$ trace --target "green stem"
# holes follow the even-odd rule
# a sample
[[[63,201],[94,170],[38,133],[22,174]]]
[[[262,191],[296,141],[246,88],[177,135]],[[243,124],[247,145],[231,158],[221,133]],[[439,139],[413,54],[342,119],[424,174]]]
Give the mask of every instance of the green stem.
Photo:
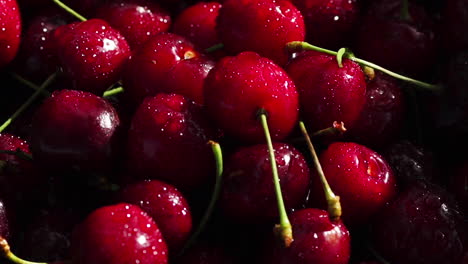
[[[207,143],[211,146],[212,151],[214,155],[216,167],[216,179],[214,189],[211,197],[210,202],[202,218],[198,227],[184,246],[184,248],[180,251],[179,256],[181,255],[193,244],[204,229],[213,212],[221,191],[222,182],[223,166],[223,157],[221,148],[219,143],[211,140]]]
[[[123,93],[124,91],[123,87],[118,87],[110,90],[108,90],[103,93],[103,97],[108,97],[118,94]]]
[[[277,204],[279,212],[280,221],[279,225],[275,225],[275,230],[282,240],[287,248],[293,241],[292,226],[289,220],[286,209],[284,204],[278,172],[277,167],[272,140],[269,130],[267,118],[267,112],[262,108],[259,112],[259,116],[261,123],[265,136],[268,148],[269,153],[269,157],[271,165],[274,185],[276,195],[277,199]]]
[[[382,67],[371,62],[366,61],[350,55],[345,52],[344,57],[351,60],[363,65],[367,66],[385,73],[393,77],[413,84],[419,87],[427,89],[434,91],[439,91],[441,88],[441,86],[427,83],[404,76],[386,69]],[[293,50],[311,50],[320,52],[335,56],[337,55],[337,52],[312,45],[306,42],[300,41],[294,41],[287,43],[287,48]]]
[[[39,86],[25,79],[17,74],[13,73],[11,73],[12,77],[16,79],[17,80],[30,88],[34,89],[35,91],[39,90]],[[51,95],[49,91],[43,90],[41,93],[46,96],[50,96]]]
[[[300,120],[299,125],[302,133],[306,140],[309,150],[311,153],[313,161],[319,175],[323,188],[327,202],[328,206],[328,211],[331,219],[335,220],[340,218],[342,213],[341,206],[339,199],[339,196],[336,196],[329,185],[322,168],[317,154],[308,133],[303,122]]]
[[[33,262],[25,260],[22,259],[18,257],[11,252],[10,247],[6,240],[2,237],[0,235],[0,257],[2,257],[2,256],[11,262],[17,264],[48,264],[44,262]]]
[[[31,105],[34,100],[41,94],[43,90],[45,90],[56,77],[57,73],[55,73],[48,77],[48,78],[39,88],[39,89],[34,92],[16,111],[12,114],[10,118],[5,121],[0,127],[0,133],[6,129],[11,123],[14,120],[26,109]]]
[[[53,0],[53,2],[57,4],[60,7],[69,13],[77,18],[78,20],[82,21],[86,21],[87,19],[75,11],[59,0]]]
[[[217,44],[216,44],[210,47],[205,49],[206,54],[207,53],[210,53],[221,49],[225,46],[224,45],[223,43],[219,43]]]
[[[344,122],[342,122],[334,121],[332,126],[315,132],[315,133],[312,134],[312,137],[322,137],[328,135],[341,135],[347,131],[347,130],[344,125]]]
[[[400,16],[401,20],[406,21],[410,21],[411,19],[411,17],[409,11],[409,7],[408,0],[400,0],[401,2]]]

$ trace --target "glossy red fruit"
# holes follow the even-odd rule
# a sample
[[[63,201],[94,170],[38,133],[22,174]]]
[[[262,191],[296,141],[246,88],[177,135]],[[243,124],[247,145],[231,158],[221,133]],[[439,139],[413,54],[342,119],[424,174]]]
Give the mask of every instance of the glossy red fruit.
[[[148,42],[132,55],[126,66],[124,74],[123,83],[130,100],[133,105],[139,105],[145,97],[152,96],[162,92],[167,93],[177,93],[202,103],[202,89],[203,81],[214,64],[197,52],[192,43],[183,37],[172,33],[160,33],[148,40]]]
[[[342,219],[348,227],[352,228],[367,224],[370,219],[389,202],[393,199],[397,192],[395,179],[391,168],[381,155],[374,151],[362,145],[351,142],[336,142],[329,145],[319,156],[323,171],[331,188],[336,195],[340,196],[340,201],[342,205]],[[323,188],[319,180],[319,177],[314,170],[315,175],[312,175],[312,186],[309,199],[312,205],[326,209],[327,205],[324,198]]]
[[[183,36],[193,43],[200,50],[204,50],[217,44],[221,43],[216,30],[216,19],[219,13],[219,9],[223,5],[218,2],[199,2],[186,8],[175,18],[173,26],[173,32],[182,36]]]
[[[22,21],[20,11],[16,0],[1,0],[0,3],[0,68],[2,68],[11,62],[15,57],[19,47],[21,38]]]
[[[355,54],[360,58],[365,59],[394,71],[401,72],[409,75],[418,77],[422,76],[430,71],[434,61],[437,61],[437,45],[433,22],[425,10],[420,6],[410,1],[409,8],[410,19],[405,19],[401,18],[401,1],[395,0],[382,0],[377,2],[373,2],[362,21],[357,33],[356,41]]]
[[[134,114],[128,136],[127,166],[130,172],[141,179],[159,179],[174,185],[179,189],[188,190],[199,186],[215,175],[215,167],[213,154],[208,144],[208,140],[215,140],[216,136],[207,119],[203,108],[185,97],[175,94],[161,94],[152,97],[148,97],[138,108]]]
[[[171,185],[157,180],[150,180],[140,182],[125,186],[119,193],[117,197],[118,201],[134,204],[139,206],[150,216],[157,222],[160,229],[171,252],[178,252],[182,247],[190,235],[192,228],[192,217],[188,202],[182,193],[178,189]]]
[[[383,147],[398,138],[404,125],[406,111],[407,111],[406,103],[404,94],[397,80],[381,72],[376,72],[375,77],[367,83],[366,96],[366,102],[360,114],[355,126],[348,130],[345,135],[352,141],[362,144],[375,149]]]
[[[285,49],[286,42],[295,41],[303,41],[305,37],[305,29],[303,17],[301,13],[291,2],[284,0],[225,0],[219,12],[217,23],[217,27],[218,35],[227,51],[234,55],[244,51],[253,51],[274,61],[280,65],[284,65],[289,59]]]
[[[142,45],[150,38],[160,32],[164,32],[169,30],[172,21],[169,13],[165,10],[155,3],[143,0],[119,0],[121,1],[104,3],[96,12],[95,18],[99,18],[108,22],[112,27],[120,32],[126,39],[132,50],[139,48]]]
[[[123,65],[130,55],[130,49],[128,43],[119,31],[112,28],[106,21],[99,19],[92,19],[82,22],[77,22],[65,25],[58,28],[54,31],[54,37],[61,65],[68,76],[72,81],[73,85],[72,89],[89,91],[94,93],[100,95],[113,84],[120,80]]]
[[[168,262],[168,254],[167,247],[160,230],[154,220],[138,206],[124,203],[101,207],[92,212],[82,223],[77,226],[73,232],[71,245],[72,253],[72,263],[77,264],[87,263],[88,264],[126,264],[130,263],[151,264],[164,264]]]
[[[310,43],[318,46],[335,50],[344,47],[348,47],[352,44],[353,36],[360,18],[361,8],[359,2],[355,0],[329,0],[325,1],[315,0],[292,0],[292,2],[297,8],[303,14],[306,28],[306,40]]]
[[[396,197],[394,201],[379,214],[373,222],[371,228],[372,245],[383,257],[391,263],[412,264],[438,264],[442,263],[451,264],[460,264],[465,250],[462,243],[466,242],[466,225],[456,203],[452,200],[452,196],[440,187],[425,181],[417,181]]]
[[[271,256],[264,263],[293,264],[347,264],[350,258],[351,250],[351,238],[348,230],[341,220],[331,220],[327,212],[322,210],[311,208],[307,208],[291,213],[289,218],[293,228],[293,232],[294,240],[288,248],[270,248],[266,254]]]
[[[89,92],[72,90],[60,90],[55,92],[41,104],[33,119],[32,128],[31,148],[36,164],[49,170],[58,171],[71,169],[101,171],[111,168],[116,154],[116,144],[118,140],[118,131],[120,124],[119,116],[113,106],[106,100]]]
[[[225,167],[223,179],[223,187],[220,198],[220,206],[227,217],[233,221],[248,224],[260,224],[273,221],[278,218],[278,211],[277,200],[274,189],[271,166],[269,159],[268,148],[265,144],[260,145],[255,145],[238,149],[228,160]],[[281,184],[282,193],[286,209],[290,213],[292,209],[299,208],[304,202],[309,188],[310,176],[309,168],[303,156],[297,149],[290,145],[282,143],[274,143],[275,156],[278,170],[278,174]]]
[[[365,77],[363,72],[358,64],[347,59],[343,59],[343,68],[339,67],[335,56],[325,54],[312,51],[308,51],[300,54],[289,63],[286,68],[289,75],[294,81],[297,87],[301,104],[302,117],[308,128],[311,132],[327,128],[331,126],[334,121],[342,121],[349,130],[358,125],[357,121],[366,101],[366,86]]]
[[[253,52],[242,52],[236,56],[223,58],[209,73],[204,84],[204,98],[208,112],[218,125],[228,134],[241,141],[253,143],[264,143],[265,137],[261,124],[258,118],[259,110],[264,109],[267,114],[269,129],[273,140],[280,140],[288,136],[296,124],[298,116],[298,95],[296,87],[285,71],[272,61]]]

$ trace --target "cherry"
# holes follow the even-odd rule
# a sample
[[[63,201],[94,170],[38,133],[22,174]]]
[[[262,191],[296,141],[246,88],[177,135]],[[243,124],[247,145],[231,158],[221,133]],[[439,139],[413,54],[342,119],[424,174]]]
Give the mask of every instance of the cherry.
[[[31,148],[36,163],[49,170],[56,171],[70,170],[70,169],[103,171],[109,169],[113,164],[117,150],[117,143],[119,139],[118,132],[120,121],[118,114],[112,105],[104,99],[89,92],[72,90],[60,90],[55,92],[41,104],[33,119],[32,128]]]
[[[301,13],[291,2],[283,0],[227,0],[223,2],[217,20],[217,27],[218,35],[227,51],[234,54],[244,51],[252,51],[272,60],[279,65],[284,65],[288,60],[288,56],[284,49],[286,44],[291,41],[303,41],[305,36],[305,29],[303,17]]]
[[[447,263],[461,263],[464,250],[463,245],[466,234],[464,228],[463,217],[460,213],[458,206],[451,195],[440,187],[423,180],[415,182],[404,191],[397,196],[391,204],[383,209],[373,221],[371,227],[372,246],[387,260],[392,263],[432,264]]]
[[[216,19],[219,13],[219,9],[223,5],[217,2],[199,2],[186,8],[175,18],[172,31],[177,34],[183,36],[193,43],[199,50],[204,50],[220,43],[216,29]]]
[[[272,180],[271,181],[272,169],[269,160],[267,145],[262,144],[239,148],[229,159],[224,172],[223,181],[223,187],[220,200],[220,205],[224,213],[229,219],[242,223],[250,224],[270,222],[278,217],[278,212],[277,203]],[[305,200],[309,185],[310,178],[309,169],[304,157],[297,149],[290,145],[282,143],[273,143],[274,148],[278,172],[281,183],[285,206],[288,212],[299,207]]]
[[[365,224],[387,203],[393,199],[397,192],[395,180],[391,167],[380,154],[362,145],[351,142],[334,142],[325,150],[319,155],[321,164],[330,186],[336,194],[341,197],[344,223],[349,227],[356,228]],[[312,188],[309,199],[311,204],[322,208],[326,207],[326,203],[323,198],[324,194],[322,186],[318,181],[318,177],[312,174]]]
[[[54,32],[54,39],[56,43],[57,50],[61,65],[73,84],[72,89],[90,91],[96,94],[100,95],[107,89],[121,78],[121,72],[123,65],[130,55],[130,49],[125,39],[120,32],[112,28],[106,21],[99,19],[93,19],[85,21],[72,23],[58,27]]]
[[[192,220],[191,213],[188,202],[182,193],[178,189],[171,185],[157,180],[151,180],[149,181],[143,181],[126,186],[120,191],[117,198],[119,202],[126,202],[140,206],[144,211],[156,221],[165,239],[170,251],[176,252],[180,250],[190,235],[192,227]]]
[[[88,215],[86,219],[75,228],[72,235],[71,247],[72,257],[72,263],[77,264],[85,263],[92,264],[122,264],[126,263],[157,264],[168,263],[168,254],[167,247],[160,230],[154,220],[138,206],[124,203],[120,203],[112,205],[100,207]]]
[[[347,59],[343,60],[342,67],[338,64],[335,56],[333,56],[312,51],[306,51],[297,55],[286,67],[288,73],[294,81],[298,89],[301,106],[301,112],[303,120],[311,131],[317,131],[328,127],[335,121],[342,121],[349,130],[359,125],[357,121],[366,101],[366,86],[365,77],[363,72],[358,64]]]
[[[204,99],[208,112],[218,125],[229,135],[243,142],[256,143],[264,142],[264,131],[258,119],[259,110],[263,108],[268,117],[268,123],[273,140],[280,140],[289,135],[296,123],[298,116],[298,96],[295,85],[284,70],[272,61],[253,52],[243,52],[235,56],[222,58],[209,73],[204,84]]]
[[[123,78],[123,83],[130,100],[133,105],[139,105],[146,96],[154,96],[160,92],[171,93],[177,93],[195,100],[199,103],[203,102],[202,89],[203,81],[214,64],[197,52],[193,44],[183,37],[172,33],[167,33],[163,32],[154,36],[148,40],[148,42],[133,54],[126,67]]]
[[[352,43],[353,38],[353,34],[356,30],[360,18],[361,8],[358,1],[354,0],[342,0],[336,1],[330,0],[326,1],[310,0],[293,0],[292,2],[300,11],[303,14],[306,28],[306,40],[312,44],[333,49],[338,49],[345,46],[349,47]]]
[[[21,38],[22,23],[20,11],[16,0],[5,0],[0,3],[0,68],[2,68],[11,62],[15,57],[19,47]]]
[[[356,122],[356,125],[345,134],[350,140],[373,148],[381,148],[399,137],[404,124],[406,111],[406,103],[404,94],[397,80],[381,72],[376,72],[374,78],[367,83],[366,96],[366,102]]]
[[[129,170],[140,178],[147,179],[151,178],[163,180],[183,190],[192,190],[204,183],[215,174],[215,162],[208,141],[216,138],[216,134],[206,118],[204,110],[201,106],[183,96],[175,94],[165,94],[161,93],[153,97],[147,97],[138,108],[133,116],[130,129],[128,133],[128,145],[127,162]]]
[[[143,44],[152,36],[153,36],[160,32],[168,31],[172,21],[169,13],[155,3],[147,1],[129,0],[120,0],[122,1],[104,3],[102,6],[97,9],[95,17],[105,20],[114,28],[120,31],[130,46],[133,51],[138,48]]]

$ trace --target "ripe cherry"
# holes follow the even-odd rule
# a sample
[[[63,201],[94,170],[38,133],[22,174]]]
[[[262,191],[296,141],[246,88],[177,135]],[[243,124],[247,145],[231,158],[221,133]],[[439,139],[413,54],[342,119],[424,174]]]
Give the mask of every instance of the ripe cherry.
[[[22,22],[20,11],[16,0],[4,0],[0,2],[0,68],[2,68],[11,62],[15,57],[19,47],[21,38]]]

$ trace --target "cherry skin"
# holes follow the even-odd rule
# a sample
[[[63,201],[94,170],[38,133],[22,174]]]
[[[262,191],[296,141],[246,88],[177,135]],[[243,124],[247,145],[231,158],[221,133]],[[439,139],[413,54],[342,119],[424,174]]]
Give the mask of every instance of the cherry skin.
[[[360,16],[361,9],[358,1],[354,0],[349,1],[345,0],[334,1],[330,0],[326,1],[308,0],[292,0],[291,2],[300,10],[304,17],[306,29],[306,40],[310,43],[321,47],[335,50],[344,47],[348,47],[352,44],[353,34],[356,29]]]
[[[192,43],[183,37],[172,33],[167,33],[163,32],[152,37],[138,50],[132,56],[126,66],[123,78],[123,84],[129,97],[131,104],[138,106],[146,96],[154,96],[160,92],[171,93],[178,93],[202,104],[202,84],[209,71],[213,66],[212,62],[202,56],[195,48]]]
[[[274,252],[270,247],[267,255],[271,255],[263,263],[294,264],[322,264],[345,264],[349,262],[351,251],[351,238],[348,230],[341,220],[331,220],[328,213],[326,211],[313,208],[306,208],[291,213],[289,217],[293,228],[294,240],[290,246],[286,248],[273,248]]]
[[[151,264],[163,264],[168,263],[168,255],[167,246],[164,240],[161,232],[154,220],[138,206],[124,203],[101,207],[89,214],[86,219],[75,228],[72,235],[71,249],[72,255],[72,263],[77,264],[85,263],[90,264],[123,264],[130,263]]]
[[[127,41],[133,51],[138,48],[143,44],[152,36],[153,36],[160,32],[168,31],[171,25],[171,19],[170,14],[158,5],[147,1],[129,0],[121,0],[121,1],[105,3],[99,8],[97,9],[95,17],[105,20],[114,28],[120,31]]]
[[[120,202],[126,202],[140,206],[143,210],[157,222],[160,229],[171,252],[178,252],[183,246],[191,232],[192,226],[192,218],[188,202],[182,193],[178,189],[171,185],[157,180],[152,180],[148,181],[143,181],[125,186],[119,193],[117,199]]]
[[[15,57],[17,53],[20,43],[21,38],[22,22],[20,11],[16,0],[4,0],[0,2],[0,45],[0,68],[2,68],[11,62]]]
[[[305,37],[305,29],[303,17],[301,13],[291,2],[284,0],[227,0],[223,2],[217,20],[217,27],[218,35],[227,51],[233,54],[233,55],[243,51],[252,51],[257,53],[272,60],[279,65],[284,65],[288,60],[288,56],[284,49],[287,42],[294,41],[303,41]]]
[[[396,79],[377,71],[375,77],[367,83],[366,96],[366,102],[360,114],[355,126],[344,135],[349,136],[349,141],[356,142],[374,148],[381,148],[393,141],[399,136],[404,125],[404,115],[406,112],[406,104],[404,95],[402,90]]]
[[[73,84],[72,89],[89,91],[99,95],[120,79],[123,65],[130,55],[130,49],[128,43],[119,31],[112,28],[106,21],[99,19],[92,19],[82,22],[76,22],[58,27],[54,32],[54,38],[56,45],[60,62],[67,76],[71,79]]]
[[[105,171],[112,167],[117,148],[116,144],[119,139],[118,131],[120,126],[120,119],[114,107],[106,100],[89,92],[72,90],[58,90],[43,102],[35,114],[32,125],[31,148],[35,162],[47,170],[60,171],[74,169],[86,171]]]
[[[158,179],[169,183],[182,190],[192,190],[204,183],[211,177],[215,175],[215,161],[211,149],[208,144],[208,140],[216,140],[216,135],[207,118],[203,108],[185,97],[175,94],[165,94],[161,93],[153,97],[147,97],[134,114],[128,134],[128,146],[127,161],[128,169],[140,179]]]
[[[395,178],[392,170],[390,166],[380,154],[362,145],[351,142],[334,142],[318,156],[324,173],[331,188],[336,195],[340,196],[340,201],[342,205],[342,217],[345,224],[350,228],[356,228],[365,224],[387,203],[393,199],[397,192]],[[318,175],[312,175],[312,186],[309,199],[312,205],[326,209],[327,207],[324,197],[323,188],[319,180]]]
[[[452,196],[439,186],[421,180],[414,183],[403,192],[373,220],[371,228],[372,244],[382,257],[392,263],[433,264],[445,263],[450,264],[460,263],[464,253],[463,243],[466,238],[466,227],[463,221],[463,217],[460,213],[458,206],[454,201]]]
[[[236,221],[247,224],[262,223],[269,223],[276,220],[278,215],[277,199],[274,190],[273,182],[271,178],[272,173],[267,146],[263,144],[244,147],[239,149],[229,158],[225,167],[223,178],[223,187],[220,198],[220,206],[227,217]],[[295,208],[299,208],[304,202],[309,188],[310,176],[309,168],[302,154],[292,146],[284,143],[273,143],[279,176],[285,206],[288,212]]]
[[[307,51],[299,54],[296,58],[292,59],[286,67],[288,73],[294,81],[298,89],[303,121],[307,126],[308,130],[312,132],[330,127],[334,121],[342,121],[349,130],[358,125],[357,121],[366,101],[366,86],[365,77],[363,72],[358,64],[347,59],[343,59],[343,67],[339,67],[335,56],[325,54],[312,51]]]
[[[10,231],[8,213],[7,215],[6,207],[3,201],[1,199],[0,201],[0,237],[2,237],[6,239],[8,239],[10,235]]]
[[[263,143],[265,138],[261,123],[257,117],[260,109],[264,109],[267,114],[270,133],[273,140],[281,140],[290,134],[296,123],[298,116],[298,95],[296,87],[285,71],[272,61],[253,52],[243,52],[233,57],[226,57],[220,60],[217,64],[209,73],[204,84],[204,99],[208,112],[221,129],[231,136],[243,142],[256,143]]]

